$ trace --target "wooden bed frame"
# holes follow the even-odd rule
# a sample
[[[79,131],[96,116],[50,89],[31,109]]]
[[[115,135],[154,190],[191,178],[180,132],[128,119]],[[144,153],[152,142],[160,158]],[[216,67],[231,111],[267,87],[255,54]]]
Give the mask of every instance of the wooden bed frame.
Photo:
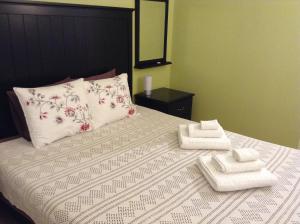
[[[127,72],[130,90],[132,94],[132,13],[133,9],[66,4],[59,4],[24,1],[0,1],[0,104],[0,140],[11,139],[17,134],[10,112],[6,92],[15,86],[24,87],[34,87],[49,84],[67,77],[76,78],[85,77],[105,72],[115,67],[118,73]],[[11,205],[10,206],[26,218],[31,223],[31,219],[21,211]],[[0,200],[8,202],[0,192]]]
[[[0,203],[2,204],[2,208],[4,206],[11,210],[13,213],[14,218],[19,222],[23,224],[34,224],[34,221],[25,213],[14,206],[4,197],[2,193],[0,193]],[[1,220],[0,222],[2,223]],[[14,221],[13,223],[15,223]],[[9,224],[8,222],[7,224]]]
[[[27,1],[0,1],[0,100],[1,104],[0,109],[0,139],[7,138],[17,135],[16,129],[11,116],[6,93],[7,90],[11,90],[13,86],[24,87],[35,87],[49,84],[67,77],[76,78],[85,77],[105,72],[115,67],[118,73],[127,72],[130,89],[132,92],[132,13],[133,9],[123,8],[90,6],[80,5],[44,3]]]

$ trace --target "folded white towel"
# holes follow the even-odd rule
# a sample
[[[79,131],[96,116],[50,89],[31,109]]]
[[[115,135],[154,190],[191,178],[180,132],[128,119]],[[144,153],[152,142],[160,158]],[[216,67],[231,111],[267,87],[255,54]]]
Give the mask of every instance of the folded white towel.
[[[264,161],[258,160],[246,162],[237,162],[233,157],[231,152],[229,153],[217,154],[213,155],[212,159],[215,165],[218,170],[224,173],[234,173],[243,172],[256,171],[262,169],[265,165]]]
[[[201,129],[206,130],[215,130],[219,128],[220,126],[220,125],[217,120],[209,120],[207,121],[200,121]]]
[[[250,148],[240,148],[238,149],[234,149],[233,151],[233,155],[234,159],[240,162],[244,162],[257,160],[260,156],[259,152],[254,149]]]
[[[222,127],[220,126],[218,129],[214,130],[202,130],[200,124],[189,124],[188,127],[189,137],[198,138],[218,138],[222,137],[222,136],[224,132]]]
[[[183,149],[201,149],[222,150],[231,150],[231,142],[223,131],[223,134],[221,138],[193,138],[189,137],[188,133],[188,129],[187,125],[179,125],[178,135],[180,147]]]
[[[219,191],[232,191],[248,189],[253,188],[270,186],[274,185],[277,181],[277,177],[265,168],[261,169],[260,171],[228,174],[223,173],[218,171],[214,166],[212,162],[211,156],[202,156],[197,159],[197,164],[199,168],[203,174],[214,190]]]

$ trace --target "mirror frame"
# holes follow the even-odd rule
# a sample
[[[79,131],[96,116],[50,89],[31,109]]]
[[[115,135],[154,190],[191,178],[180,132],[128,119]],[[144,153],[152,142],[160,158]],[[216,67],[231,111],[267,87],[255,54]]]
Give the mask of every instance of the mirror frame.
[[[167,52],[168,32],[168,24],[169,4],[169,0],[143,0],[146,1],[152,1],[161,2],[165,3],[165,16],[164,37],[164,42],[163,57],[161,58],[146,60],[141,61],[140,58],[140,1],[142,0],[135,0],[135,68],[141,69],[145,68],[161,66],[169,64],[171,64],[171,62],[167,62]]]

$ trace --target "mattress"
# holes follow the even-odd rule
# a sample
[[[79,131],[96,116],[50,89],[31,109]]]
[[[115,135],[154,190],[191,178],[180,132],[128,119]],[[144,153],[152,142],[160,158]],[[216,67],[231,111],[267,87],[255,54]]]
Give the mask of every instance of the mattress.
[[[4,196],[14,205],[26,213],[38,224],[71,223],[92,224],[155,223],[167,224],[202,223],[300,223],[300,152],[293,149],[261,141],[230,132],[226,132],[235,147],[253,147],[259,151],[269,170],[278,176],[279,180],[278,184],[272,187],[222,193],[213,191],[196,165],[197,156],[206,155],[213,152],[206,150],[183,150],[178,147],[177,130],[179,124],[190,123],[188,121],[139,106],[140,115],[109,124],[92,132],[82,134],[60,140],[42,149],[34,149],[31,144],[20,138],[0,144],[0,189]]]

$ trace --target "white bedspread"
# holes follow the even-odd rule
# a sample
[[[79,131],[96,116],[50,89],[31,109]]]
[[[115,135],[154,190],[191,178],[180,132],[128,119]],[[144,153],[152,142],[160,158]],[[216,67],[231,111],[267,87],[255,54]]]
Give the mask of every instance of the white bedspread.
[[[229,132],[226,132],[235,147],[251,147],[259,151],[269,170],[278,176],[278,184],[270,188],[255,189],[236,192],[220,193],[214,191],[209,185],[196,165],[197,156],[212,153],[212,151],[200,150],[181,150],[178,145],[177,132],[178,125],[189,121],[167,115],[151,110],[139,107],[141,115],[134,118],[116,122],[91,132],[64,139],[48,146],[43,149],[35,149],[23,139],[18,139],[0,144],[0,190],[8,200],[29,215],[37,224],[70,223],[94,224],[151,223],[169,224],[174,223],[182,224],[187,223],[239,223],[243,224],[258,223],[300,223],[300,151],[264,142]]]

